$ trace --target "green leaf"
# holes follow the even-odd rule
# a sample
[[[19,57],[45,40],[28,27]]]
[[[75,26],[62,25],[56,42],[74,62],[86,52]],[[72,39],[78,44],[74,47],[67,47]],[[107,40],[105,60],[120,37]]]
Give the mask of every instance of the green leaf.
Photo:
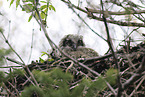
[[[54,59],[50,58],[46,60],[50,61],[48,62],[54,61]]]
[[[29,3],[30,4],[27,4],[23,5],[23,10],[27,12],[28,13],[32,12],[34,7],[33,5]]]
[[[16,9],[20,3],[20,0],[17,0],[16,3]]]
[[[39,57],[39,61],[42,63],[44,63],[44,60],[43,59]]]
[[[45,1],[39,1],[42,3],[48,3]]]
[[[44,12],[42,11],[40,15],[42,19],[45,19],[45,15],[46,16]]]
[[[48,7],[46,6],[48,5],[44,5],[40,7],[41,9],[42,10]]]
[[[47,13],[48,9],[46,9],[45,8],[44,13]]]
[[[36,11],[35,14],[35,19],[36,17],[39,21],[39,17]],[[40,26],[40,28],[41,28],[41,27]]]
[[[11,6],[13,4],[14,0],[11,0],[10,5]]]
[[[32,2],[32,4],[34,0],[24,0],[26,1],[23,0],[23,2]]]
[[[41,57],[45,55],[49,55],[48,54],[47,52],[40,52],[42,53]]]
[[[30,22],[33,16],[34,15],[31,15],[28,20],[28,22]]]
[[[49,10],[51,10],[51,9],[55,11],[56,11],[53,5],[49,5]]]

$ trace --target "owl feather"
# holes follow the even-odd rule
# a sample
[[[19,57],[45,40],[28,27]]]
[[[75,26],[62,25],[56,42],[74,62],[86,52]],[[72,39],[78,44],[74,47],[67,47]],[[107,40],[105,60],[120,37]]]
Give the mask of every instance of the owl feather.
[[[70,34],[68,35],[67,35],[60,41],[59,46],[62,50],[63,51],[70,56],[76,59],[81,58],[89,58],[98,56],[98,53],[92,49],[90,48],[85,47],[85,45],[83,41],[83,36],[79,35]]]

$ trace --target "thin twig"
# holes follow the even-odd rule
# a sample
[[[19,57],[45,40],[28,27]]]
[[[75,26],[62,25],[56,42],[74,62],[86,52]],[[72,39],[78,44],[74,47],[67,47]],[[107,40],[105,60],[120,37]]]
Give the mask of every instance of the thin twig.
[[[31,47],[30,54],[28,60],[28,64],[31,58],[33,46],[33,42],[34,32],[34,28],[32,31],[32,36]]]
[[[19,92],[16,87],[12,85],[13,84],[8,81],[8,84],[13,88],[14,88],[18,96],[20,96],[19,93]]]
[[[118,65],[117,56],[115,52],[114,51],[112,41],[110,35],[109,30],[106,19],[104,12],[104,9],[103,2],[104,1],[100,0],[102,8],[103,16],[104,23],[106,30],[107,38],[107,42],[110,49],[112,53],[114,60],[114,61],[116,65],[116,68],[117,66],[119,71],[117,71],[120,72],[120,66]],[[118,73],[117,75],[118,77],[117,78],[119,87],[123,86],[121,85],[120,74]],[[117,96],[119,96],[120,95],[121,97],[121,92],[118,92]],[[117,95],[115,94],[114,94],[115,96]],[[119,90],[118,89],[118,91],[119,91]]]
[[[15,97],[15,96],[7,87],[3,81],[2,84],[3,86],[6,90],[11,96]],[[8,94],[7,97],[9,97]]]
[[[104,38],[102,37],[104,36],[102,36],[92,29],[86,21],[78,14],[77,13],[71,6],[70,7],[72,10],[83,22],[90,30],[101,38],[105,41],[108,41]]]
[[[23,68],[23,63],[20,62],[10,58],[6,57],[7,60],[19,65],[21,65]]]
[[[126,82],[122,84],[122,88],[124,89],[134,82],[134,81],[140,77],[141,77],[143,71],[144,73],[145,69],[145,65],[144,67],[145,61],[145,56],[144,56],[140,65],[137,69],[136,73],[131,76]]]
[[[24,66],[25,64],[25,63],[20,56],[13,48],[10,44],[8,40],[6,38],[2,31],[0,31],[5,41],[13,52],[17,55],[17,56],[22,62]]]
[[[1,68],[12,68],[17,67],[15,68],[21,67],[23,66],[3,66],[5,67],[0,67]]]
[[[109,23],[116,24],[121,26],[125,26],[136,27],[145,27],[144,23],[128,22],[126,22],[115,20],[111,20],[107,19],[105,20]],[[89,14],[87,15],[93,19],[99,20],[100,21],[104,21],[103,18],[98,17],[94,15],[92,14],[94,13],[89,12],[89,9],[88,11],[73,4],[67,1],[63,0],[60,0],[67,4],[69,5],[67,6],[72,6],[73,8],[78,9],[78,10],[87,14]],[[101,10],[100,9],[100,11],[101,11]]]
[[[132,97],[135,92],[136,90],[137,92],[137,90],[141,85],[145,79],[145,76],[143,76],[142,79],[132,92],[128,97]]]
[[[137,14],[145,13],[145,10],[132,11],[132,9],[130,12],[124,11],[117,12],[109,11],[104,11],[104,12],[109,14],[110,15],[124,15]],[[93,9],[89,8],[87,8],[89,12],[90,11],[91,13],[102,14],[102,10]]]

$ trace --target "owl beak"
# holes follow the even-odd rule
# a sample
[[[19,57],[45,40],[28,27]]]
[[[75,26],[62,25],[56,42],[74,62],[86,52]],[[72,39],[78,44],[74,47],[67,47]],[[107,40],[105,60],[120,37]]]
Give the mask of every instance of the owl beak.
[[[73,50],[76,51],[77,50],[77,46],[75,45],[73,45]]]

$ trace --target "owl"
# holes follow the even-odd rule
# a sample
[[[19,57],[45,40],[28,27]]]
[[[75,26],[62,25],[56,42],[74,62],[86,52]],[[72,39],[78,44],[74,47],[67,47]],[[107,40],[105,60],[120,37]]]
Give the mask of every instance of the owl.
[[[70,56],[76,59],[81,58],[89,58],[98,56],[98,53],[92,49],[90,48],[85,47],[85,45],[83,41],[83,36],[79,35],[70,34],[68,35],[67,35],[63,38],[62,39],[59,44],[59,46],[62,50],[64,52]]]

